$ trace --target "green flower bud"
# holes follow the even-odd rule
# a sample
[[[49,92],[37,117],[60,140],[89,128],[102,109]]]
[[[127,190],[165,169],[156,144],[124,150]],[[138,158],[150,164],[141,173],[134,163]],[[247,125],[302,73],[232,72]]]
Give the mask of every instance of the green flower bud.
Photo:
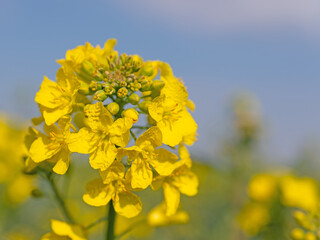
[[[139,108],[142,112],[147,113],[148,113],[148,107],[151,102],[152,101],[144,101],[139,104],[138,105]]]
[[[98,83],[94,81],[91,81],[89,88],[92,90],[90,91],[94,91],[94,92],[102,89],[102,84]]]
[[[81,83],[81,85],[78,91],[80,94],[87,95],[91,94],[90,88],[88,84],[84,83]]]
[[[140,98],[139,95],[138,95],[134,93],[130,95],[128,99],[129,101],[132,105],[136,105],[140,102]]]
[[[86,60],[82,63],[82,67],[85,72],[90,75],[92,75],[96,70],[92,63]]]
[[[99,90],[95,93],[94,98],[94,100],[101,101],[101,102],[105,101],[108,97],[105,91],[103,90]]]
[[[108,111],[113,115],[116,115],[119,111],[119,105],[117,103],[114,102],[110,103],[107,107]]]
[[[152,63],[148,62],[143,66],[142,73],[143,75],[150,76],[154,73],[154,67]]]
[[[42,191],[40,191],[37,187],[35,190],[34,188],[31,192],[31,196],[35,198],[40,198],[44,196],[42,195],[44,195]]]
[[[154,90],[159,91],[157,90],[161,90],[164,86],[165,85],[164,81],[160,80],[154,80],[152,83],[151,89]]]
[[[120,88],[117,92],[117,96],[120,98],[124,98],[128,93],[128,92],[127,88],[124,87]]]
[[[128,109],[122,112],[123,117],[125,117],[131,119],[133,123],[136,123],[137,122],[139,118],[139,114],[135,109],[131,108],[129,109]]]

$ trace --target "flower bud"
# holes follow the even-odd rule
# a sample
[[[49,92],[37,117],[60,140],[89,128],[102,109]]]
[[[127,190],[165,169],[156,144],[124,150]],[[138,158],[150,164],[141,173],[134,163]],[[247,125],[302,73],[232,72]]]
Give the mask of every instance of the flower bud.
[[[317,240],[317,238],[315,234],[311,232],[307,232],[305,235],[304,239],[307,240]]]
[[[149,104],[152,102],[148,101],[144,101],[139,104],[138,105],[139,108],[142,112],[147,113],[148,113],[148,110]]]
[[[119,111],[119,105],[117,103],[114,102],[110,103],[107,107],[108,111],[113,115],[116,115]]]
[[[128,92],[127,88],[124,87],[120,88],[117,92],[117,96],[120,98],[124,98],[128,93]]]
[[[39,198],[43,197],[43,192],[41,191],[37,188],[35,190],[34,188],[31,192],[31,196],[35,198]]]
[[[88,84],[84,83],[81,83],[81,85],[78,91],[79,93],[85,95],[89,95],[91,92]]]
[[[102,89],[102,85],[101,84],[94,81],[91,81],[90,86],[89,86],[92,91],[102,90],[100,89]]]
[[[91,62],[90,62],[86,60],[82,63],[82,67],[85,72],[90,75],[92,75],[95,71],[96,70]]]
[[[151,89],[154,90],[159,91],[157,90],[161,90],[164,86],[165,85],[164,81],[160,80],[154,80],[152,83]]]
[[[133,123],[136,123],[137,122],[139,118],[139,114],[135,109],[131,108],[129,109],[128,109],[123,112],[123,116],[132,120]]]
[[[130,95],[128,99],[129,101],[132,105],[136,105],[140,102],[140,98],[139,95],[138,95],[134,93]]]
[[[299,228],[295,228],[291,233],[291,237],[295,240],[302,240],[304,239],[304,235],[305,235],[303,230]]]
[[[94,98],[94,100],[101,101],[101,102],[105,101],[108,97],[105,91],[103,90],[99,90],[95,93]]]

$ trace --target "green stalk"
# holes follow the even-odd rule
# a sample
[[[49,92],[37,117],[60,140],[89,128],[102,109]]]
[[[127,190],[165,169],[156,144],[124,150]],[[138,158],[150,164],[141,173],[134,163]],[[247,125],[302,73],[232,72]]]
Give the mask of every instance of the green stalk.
[[[113,240],[115,239],[114,230],[115,220],[116,214],[113,206],[113,202],[112,199],[109,203],[108,217],[107,228],[106,236],[106,240]]]
[[[75,222],[66,206],[65,202],[57,188],[57,187],[53,178],[49,176],[47,176],[48,181],[54,193],[55,198],[62,212],[66,218],[70,223],[75,223]]]

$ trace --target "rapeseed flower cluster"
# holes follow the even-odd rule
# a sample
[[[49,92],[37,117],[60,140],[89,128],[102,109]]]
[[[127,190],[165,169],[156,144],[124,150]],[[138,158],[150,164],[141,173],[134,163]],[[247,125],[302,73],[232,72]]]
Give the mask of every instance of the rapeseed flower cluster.
[[[248,194],[251,200],[244,206],[239,215],[239,219],[240,225],[245,233],[251,236],[256,235],[261,231],[268,226],[269,223],[273,222],[273,218],[278,218],[277,214],[280,214],[281,210],[278,209],[291,208],[297,208],[309,212],[313,212],[318,209],[319,199],[318,184],[312,178],[304,177],[298,177],[288,174],[277,174],[261,173],[252,177],[248,187]]]
[[[192,163],[186,146],[195,143],[197,134],[197,125],[190,113],[194,108],[194,104],[188,97],[188,93],[182,81],[175,77],[169,65],[160,61],[145,61],[138,55],[119,54],[114,48],[117,40],[111,39],[106,42],[103,48],[89,44],[67,51],[65,58],[57,61],[61,66],[57,72],[55,82],[45,77],[35,97],[41,116],[32,120],[35,127],[30,128],[26,169],[33,171],[39,169],[48,169],[56,174],[62,175],[68,172],[71,153],[89,154],[89,162],[91,167],[99,172],[100,177],[87,183],[83,199],[88,205],[97,206],[112,205],[116,213],[128,218],[137,216],[142,211],[142,204],[135,192],[142,191],[150,186],[153,190],[163,188],[164,202],[161,206],[161,218],[168,217],[168,222],[174,222],[180,203],[180,194],[191,196],[197,195],[198,181],[196,176],[191,170]],[[43,239],[73,239],[85,239],[85,234],[81,233],[78,237],[73,237],[74,226],[53,220],[52,225],[53,232],[46,235]],[[186,216],[179,215],[185,222]],[[154,225],[156,220],[151,220]]]

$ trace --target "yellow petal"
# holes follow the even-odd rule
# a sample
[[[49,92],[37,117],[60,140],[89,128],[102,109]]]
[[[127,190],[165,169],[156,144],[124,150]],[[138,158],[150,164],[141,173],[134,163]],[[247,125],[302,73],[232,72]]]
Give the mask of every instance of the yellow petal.
[[[63,222],[56,220],[51,220],[51,227],[54,233],[60,236],[63,236],[68,237],[73,240],[85,240],[87,239],[81,226],[79,225],[70,225],[64,222]]]
[[[48,233],[43,236],[42,236],[41,240],[68,240],[68,237],[63,237],[59,236],[52,232]]]
[[[102,178],[104,184],[108,184],[115,180],[120,179],[124,177],[125,170],[125,166],[120,162],[118,161],[114,161],[112,165],[106,170],[104,171],[100,171],[100,174]]]
[[[121,119],[117,119],[112,125],[109,131],[110,137],[110,141],[117,145],[117,146],[124,147],[129,143],[130,137],[130,133],[129,131],[132,126],[132,122],[130,119],[126,118],[119,118]]]
[[[133,147],[123,148],[119,148],[117,158],[121,161],[124,156],[128,156],[128,162],[130,162],[132,160],[136,159],[138,156],[143,150],[136,146],[131,146]]]
[[[98,103],[86,105],[85,109],[85,113],[88,117],[87,122],[89,126],[92,130],[101,130],[105,131],[109,129],[113,122],[113,118],[111,114],[104,106],[102,102],[98,102]]]
[[[188,196],[193,196],[197,194],[198,190],[198,179],[196,175],[186,167],[183,167],[180,173],[179,174],[175,174],[173,178],[172,176],[170,183],[178,189],[180,190],[180,192]]]
[[[55,108],[60,106],[60,101],[57,101],[58,98],[62,96],[62,94],[58,87],[58,84],[55,82],[51,80],[50,80],[45,76],[43,81],[40,87],[40,89],[37,93],[35,97],[35,101],[39,104],[44,106],[48,108]]]
[[[117,149],[114,144],[111,143],[107,141],[105,141],[97,147],[95,151],[90,154],[89,158],[89,162],[92,168],[96,169],[100,169],[102,171],[106,170],[114,161],[117,155]]]
[[[39,136],[32,144],[29,151],[30,155],[30,156],[34,162],[38,163],[50,158],[56,154],[60,149],[60,144],[55,143],[50,140],[46,135],[42,134],[39,135]]]
[[[128,218],[131,218],[136,216],[141,212],[142,208],[142,204],[138,196],[128,191],[120,191],[115,194],[114,202],[113,202],[115,210],[118,214]]]
[[[151,169],[148,163],[140,158],[138,158],[132,162],[131,169],[132,180],[131,183],[132,188],[139,188],[144,189],[148,187],[151,183],[153,174]]]
[[[84,127],[80,129],[78,133],[71,133],[69,138],[68,147],[71,152],[76,152],[86,154],[93,152],[97,147],[97,145],[100,139],[99,135],[93,132],[88,128]]]
[[[164,182],[165,178],[166,177],[161,176],[158,176],[154,177],[152,182],[151,185],[152,190],[156,191],[160,189],[162,186]]]
[[[86,191],[87,191],[83,196],[83,201],[92,206],[103,206],[108,204],[115,192],[115,191],[114,187],[110,184],[110,185],[104,185],[101,179],[96,179],[94,180],[89,182],[86,186]]]
[[[72,110],[72,103],[69,104],[65,105],[64,105],[60,107],[52,109],[41,106],[40,105],[40,110],[42,113],[45,120],[45,122],[47,125],[51,125],[53,124],[63,116],[69,114]]]
[[[157,159],[153,160],[150,160],[150,163],[159,174],[160,175],[167,176],[171,174],[175,168],[175,163],[177,162],[178,158],[179,157],[169,151],[161,148],[162,149],[159,149],[155,150],[155,153],[159,155],[158,156]]]
[[[163,116],[165,109],[164,105],[166,97],[165,95],[160,95],[162,96],[157,97],[150,103],[148,107],[148,111],[151,117],[157,122],[161,121],[163,118]]]
[[[191,161],[190,155],[187,148],[183,144],[179,144],[179,148],[178,150],[180,158],[180,161],[176,163],[177,167],[180,166],[184,165],[188,167],[189,168],[191,168],[192,164],[192,159]]]
[[[180,194],[179,190],[175,187],[165,182],[164,182],[163,186],[164,198],[166,205],[166,215],[169,216],[175,214],[179,206],[180,202]]]
[[[70,94],[74,94],[75,91],[77,91],[80,85],[80,84],[77,79],[77,77],[74,71],[70,68],[66,66],[62,66],[64,67],[59,68],[56,75],[58,85]]]
[[[184,139],[186,144],[191,145],[196,139],[197,124],[196,123],[189,112],[185,109],[181,111],[179,115],[179,119],[174,121],[162,121],[157,124],[157,125],[160,129],[163,135],[163,143],[168,144],[166,145],[174,146],[178,144]]]
[[[53,157],[53,159],[56,163],[54,167],[53,166],[53,171],[58,174],[62,174],[61,175],[65,174],[69,167],[70,161],[70,151],[66,150],[68,149],[63,149],[57,154]]]
[[[182,210],[178,210],[174,215],[168,216],[165,214],[166,210],[166,207],[164,203],[162,203],[156,207],[151,210],[148,215],[148,224],[155,227],[172,225],[175,224],[184,224],[188,222],[189,220],[189,216],[186,212]]]
[[[155,126],[150,128],[141,135],[136,141],[136,145],[141,147],[142,149],[146,142],[151,144],[153,147],[154,148],[158,147],[162,145],[162,135],[160,129],[157,127]]]

